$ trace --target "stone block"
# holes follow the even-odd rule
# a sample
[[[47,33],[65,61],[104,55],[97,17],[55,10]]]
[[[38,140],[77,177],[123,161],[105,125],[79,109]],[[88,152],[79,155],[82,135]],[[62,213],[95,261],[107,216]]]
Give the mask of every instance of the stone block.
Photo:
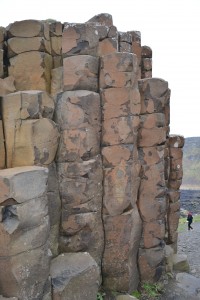
[[[134,76],[134,72],[136,72],[136,67],[137,63],[136,56],[131,53],[127,53],[118,52],[110,54],[101,57],[100,70],[100,75],[99,82],[100,88],[121,87],[133,87],[134,80],[135,80]]]
[[[62,201],[62,207],[67,211],[72,213],[76,213],[99,212],[101,211],[102,203],[101,199],[102,197],[102,176],[103,178],[102,170],[102,166],[101,159],[100,155],[92,159],[88,160],[81,163],[76,162],[72,163],[58,163],[57,168],[60,190],[60,194]]]
[[[70,129],[74,129],[87,127],[87,125],[91,125],[95,130],[97,135],[100,130],[100,117],[101,119],[100,110],[100,96],[96,93],[91,91],[82,90],[78,91],[68,91],[63,93],[59,95],[57,99],[57,103],[55,115],[55,122],[59,124],[61,130]]]
[[[141,115],[140,118],[140,128],[151,129],[155,128],[156,127],[160,128],[165,126],[165,115],[162,113],[151,113],[153,114],[149,114]]]
[[[138,143],[139,147],[152,147],[163,144],[166,142],[168,127],[155,127],[153,128],[140,128],[138,134]]]
[[[180,201],[178,201],[174,203],[169,203],[168,216],[167,215],[168,231],[168,242],[171,243],[176,242],[177,240],[177,231],[179,222],[180,214]]]
[[[0,120],[0,169],[4,169],[6,164],[5,159],[5,147],[4,140],[3,125],[2,120]]]
[[[158,198],[149,197],[149,196],[146,192],[144,195],[142,194],[139,195],[138,207],[139,207],[141,215],[142,220],[145,222],[150,222],[158,220],[164,220],[165,216],[167,212],[167,201],[165,196]]]
[[[9,75],[13,76],[15,80],[15,85],[17,90],[40,90],[50,92],[50,81],[52,65],[52,57],[48,54],[43,52],[33,51],[25,52],[18,55],[10,59],[10,65],[8,69]]]
[[[83,252],[87,251],[95,260],[99,266],[101,265],[102,255],[104,248],[104,234],[102,222],[101,217],[101,212],[90,212],[71,214],[71,216],[67,210],[63,210],[61,220],[61,231],[59,243],[59,249],[61,253],[66,252]]]
[[[60,36],[52,36],[51,39],[51,51],[52,55],[62,55],[62,37]]]
[[[152,59],[150,58],[143,58],[142,61],[142,67],[143,71],[151,71],[152,69]]]
[[[84,128],[70,129],[63,130],[61,133],[60,142],[58,148],[56,159],[57,162],[72,162],[77,161],[75,160],[82,161],[87,160],[99,154],[100,150],[100,138],[96,131],[92,126],[88,124],[89,125],[85,124],[88,126]]]
[[[132,38],[132,51],[135,55],[136,54],[138,61],[138,62],[139,67],[141,63],[141,55],[142,51],[141,42],[141,33],[138,31],[131,31],[127,33],[131,34]]]
[[[139,125],[139,117],[137,116],[130,116],[126,117],[122,117],[110,119],[106,120],[102,122],[102,144],[103,146],[108,145],[129,144],[131,144],[135,142],[134,136],[136,137]]]
[[[161,79],[157,78],[146,78],[148,79],[143,79],[138,82],[140,92],[141,96],[141,106],[142,104],[141,112],[142,114],[160,112],[160,113],[164,113],[165,109],[166,99],[168,99],[168,83],[165,81]]]
[[[62,49],[63,57],[65,57],[75,55],[88,55],[97,56],[97,49],[99,44],[99,40],[102,40],[108,37],[109,27],[104,25],[93,23],[88,23],[90,22],[82,24],[68,23],[64,24],[64,28],[62,38]]]
[[[116,216],[103,216],[104,223],[105,239],[105,248],[103,256],[103,271],[102,269],[104,279],[103,283],[104,287],[110,290],[120,291],[124,291],[129,292],[137,289],[139,281],[139,277],[137,263],[137,256],[139,244],[141,237],[141,221],[136,206],[134,209],[123,214]]]
[[[161,241],[163,241],[165,236],[165,223],[164,218],[161,220],[157,219],[153,221],[147,222],[143,222],[143,233],[142,246],[146,249],[152,248],[160,246]]]
[[[101,97],[103,109],[103,119],[105,120],[132,115],[139,115],[141,106],[140,101],[140,95],[138,89],[134,88],[136,89],[130,88],[122,87],[120,88],[113,88],[105,89],[101,91]]]
[[[165,266],[166,272],[168,272],[172,273],[173,271],[173,260],[174,252],[173,248],[169,245],[165,245],[164,251],[165,255]]]
[[[8,58],[10,58],[17,55],[21,53],[33,51],[45,52],[51,54],[51,46],[50,41],[42,37],[34,37],[26,38],[15,37],[8,39],[7,43],[8,47]]]
[[[64,70],[63,79],[64,89],[65,91],[76,90],[87,90],[97,92],[98,90],[98,78],[99,62],[99,58],[88,55],[78,55],[80,56],[75,56],[64,58],[63,63]]]
[[[153,147],[150,147],[138,148],[138,152],[140,161],[142,165],[147,165],[149,166],[157,164],[161,162],[164,163],[164,155],[165,147],[163,146],[157,146]]]
[[[104,191],[103,204],[106,210],[106,213],[112,216],[120,215],[129,209],[131,209],[134,205],[132,197],[132,191],[134,183],[133,180],[133,170],[131,161],[126,162],[122,162],[117,166],[110,168],[104,170]]]
[[[2,246],[0,250],[0,257],[6,257],[19,255],[21,253],[27,252],[33,249],[36,249],[43,246],[47,241],[49,234],[49,218],[47,215],[43,217],[39,225],[28,228],[23,228],[26,220],[23,220],[23,215],[21,217],[21,220],[18,220],[18,214],[21,212],[23,214],[23,210],[16,212],[15,207],[11,206],[5,208],[3,215],[3,220],[0,224],[0,237],[1,235],[0,241]]]
[[[104,147],[102,148],[102,152],[103,164],[104,168],[110,168],[110,169],[119,165],[122,165],[127,163],[131,160],[133,159],[133,153],[134,149],[133,149],[134,147],[137,152],[136,147],[136,145],[131,144],[129,145],[117,145]]]
[[[20,120],[16,121],[14,129],[12,126],[5,130],[5,141],[7,152],[7,167],[12,167],[38,165],[48,165],[54,160],[56,153],[58,145],[59,134],[57,125],[52,121],[43,117],[42,119],[30,120]],[[9,135],[11,132],[11,136]]]
[[[52,279],[53,292],[53,298],[59,300],[64,299],[68,300],[72,300],[83,299],[92,300],[96,299],[96,297],[100,283],[100,274],[98,266],[94,260],[89,254],[85,252],[86,253],[68,253],[62,254],[52,260],[51,265],[50,271],[50,275]]]
[[[126,32],[119,32],[119,42],[122,43],[120,42],[125,42],[131,45],[132,45],[132,35],[130,33]]]
[[[10,77],[7,77],[3,79],[0,78],[0,97],[1,97],[7,94],[15,92],[16,90],[14,83],[14,77],[12,76],[8,76]]]
[[[0,170],[0,187],[1,185],[0,194],[0,203],[6,203],[6,200],[13,198],[17,203],[22,203],[26,201],[30,200],[34,198],[41,197],[45,193],[48,173],[46,168],[36,166],[22,167],[8,169]]]
[[[141,279],[142,282],[153,282],[151,283],[158,281],[164,271],[163,260],[164,262],[164,248],[160,247],[156,247],[148,249],[139,249],[138,260],[139,267]]]
[[[10,94],[4,97],[3,98],[2,106],[3,114],[3,118],[6,128],[8,122],[12,124],[15,120],[22,119],[20,120],[32,119],[47,118],[52,119],[54,111],[54,106],[55,106],[53,98],[45,92],[41,91],[33,90],[27,91],[22,91]]]
[[[52,22],[49,24],[50,36],[51,37],[57,36],[56,37],[62,36],[63,26],[64,25],[60,22],[54,21],[56,22]]]
[[[37,20],[29,20],[31,19],[27,20],[17,21],[16,22],[9,24],[10,25],[6,28],[7,32],[9,38],[14,37],[23,37],[27,38],[44,36],[48,41],[49,39],[49,24],[46,22],[41,21]]]
[[[55,56],[52,56],[53,64],[53,68],[55,68],[53,69],[58,68],[63,66],[63,61],[62,56],[57,56],[59,55]]]
[[[52,69],[51,72],[51,94],[52,96],[56,96],[59,93],[63,92],[63,67],[57,67],[59,68]]]
[[[103,56],[108,54],[117,52],[118,50],[118,40],[119,39],[115,38],[109,37],[111,38],[106,38],[100,41],[99,42],[98,46],[97,51],[98,56]]]
[[[167,194],[169,198],[169,201],[172,203],[179,201],[180,197],[180,191],[178,190],[172,190],[168,189]]]
[[[144,197],[144,198],[148,197],[153,199],[161,197],[165,195],[166,188],[165,184],[164,171],[164,167],[163,163],[159,163],[159,164],[148,166],[143,166],[143,175],[141,181],[140,189],[139,193],[140,197]]]
[[[148,46],[142,46],[142,50],[141,54],[142,58],[152,58],[152,49]]]
[[[126,42],[120,42],[119,45],[119,52],[126,52],[131,53],[132,51],[132,45]]]
[[[49,271],[50,259],[48,251],[47,245],[36,249],[21,253],[21,254],[8,257],[0,257],[0,269],[5,271],[0,272],[0,276],[1,292],[5,297],[11,297],[15,296],[22,300],[30,299],[42,299],[44,288],[49,276]]]

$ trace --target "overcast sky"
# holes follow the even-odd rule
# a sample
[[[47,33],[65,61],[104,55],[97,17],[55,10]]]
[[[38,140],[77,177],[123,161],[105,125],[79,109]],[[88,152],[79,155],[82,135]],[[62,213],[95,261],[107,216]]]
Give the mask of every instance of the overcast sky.
[[[153,77],[157,77],[162,78],[168,81],[171,92],[171,111],[170,134],[180,134],[186,137],[200,136],[200,93],[199,93],[200,81],[200,0],[111,0],[53,0],[0,0],[0,25],[5,27],[11,22],[27,19],[46,19],[51,18],[63,22],[75,22],[80,23],[86,21],[95,15],[101,13],[108,13],[112,15],[114,24],[119,31],[125,31],[136,30],[141,31],[142,41],[142,45],[147,45],[151,47],[153,51]]]

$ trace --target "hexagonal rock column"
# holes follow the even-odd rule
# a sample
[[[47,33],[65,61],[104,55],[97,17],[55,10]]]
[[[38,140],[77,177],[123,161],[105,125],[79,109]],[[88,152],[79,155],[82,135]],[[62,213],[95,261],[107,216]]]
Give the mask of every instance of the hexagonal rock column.
[[[159,79],[154,78],[150,79],[144,79],[139,81],[139,86],[141,97],[141,106],[140,125],[138,139],[139,153],[139,157],[142,167],[141,178],[141,182],[138,196],[139,200],[138,202],[140,214],[143,222],[143,237],[140,244],[140,249],[138,258],[141,280],[144,281],[153,281],[158,279],[162,273],[163,269],[165,226],[165,216],[167,211],[165,169],[165,154],[166,142],[168,131],[168,122],[169,118],[166,118],[166,107],[169,102],[169,95],[168,84],[166,81]]]
[[[68,253],[62,254],[52,260],[51,264],[50,273],[52,285],[53,288],[52,293],[53,299],[60,300],[64,299],[67,300],[74,300],[83,299],[92,300],[96,299],[99,285],[100,285],[100,274],[98,265],[95,261],[88,253],[84,252],[85,253]]]
[[[22,300],[29,299],[41,299],[43,294],[44,287],[49,275],[50,257],[49,257],[47,241],[49,234],[49,221],[46,192],[46,188],[48,173],[48,169],[41,167],[34,166],[32,167],[23,167],[1,170],[0,175],[0,242],[1,246],[0,251],[0,269],[4,271],[0,273],[0,279],[1,293],[6,297],[17,297]]]
[[[178,235],[177,230],[179,221],[180,213],[180,191],[179,191],[182,181],[183,174],[182,161],[183,155],[184,137],[182,136],[170,135],[168,142],[169,148],[170,166],[170,170],[168,184],[169,189],[168,190],[168,199],[169,203],[167,219],[168,233],[167,243],[171,245],[176,253],[177,251],[177,241]]]
[[[137,131],[139,123],[140,103],[140,97],[137,85],[135,72],[137,68],[137,59],[135,55],[128,53],[114,53],[101,57],[100,79],[101,97],[103,113],[102,120],[102,150],[104,174],[103,189],[104,187],[103,208],[103,216],[105,240],[105,247],[103,255],[103,283],[104,287],[110,290],[125,291],[130,291],[136,289],[138,285],[139,279],[137,264],[137,256],[141,234],[141,222],[136,203],[139,184],[139,177],[140,165],[138,164],[137,141]]]
[[[25,21],[15,22],[9,25],[6,29],[7,29],[8,41],[7,40],[8,48],[8,56],[10,65],[8,70],[9,74],[15,78],[15,82],[17,90],[31,90],[31,89],[47,91],[50,92],[50,79],[52,66],[51,47],[49,31],[49,23],[35,20],[23,20]]]
[[[61,137],[56,159],[62,205],[60,248],[61,252],[74,252],[85,251],[89,252],[100,265],[104,243],[102,222],[101,218],[102,200],[102,164],[100,154],[100,95],[94,92],[83,90],[78,91],[67,91],[58,96],[55,114],[55,121],[59,124],[61,132]]]

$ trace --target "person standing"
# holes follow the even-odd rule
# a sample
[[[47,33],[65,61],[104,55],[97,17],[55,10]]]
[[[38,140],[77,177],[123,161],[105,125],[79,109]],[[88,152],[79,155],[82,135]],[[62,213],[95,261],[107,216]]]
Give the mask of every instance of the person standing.
[[[193,217],[191,212],[189,212],[187,217],[188,225],[188,230],[192,229],[193,230],[192,226],[191,225],[193,221]]]

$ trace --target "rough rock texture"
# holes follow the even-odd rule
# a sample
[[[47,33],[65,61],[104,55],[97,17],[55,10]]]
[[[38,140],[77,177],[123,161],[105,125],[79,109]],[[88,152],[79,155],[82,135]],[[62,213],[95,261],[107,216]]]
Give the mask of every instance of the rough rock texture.
[[[120,291],[130,291],[135,289],[138,285],[139,277],[137,267],[137,255],[141,232],[141,221],[136,204],[137,198],[133,196],[138,193],[139,171],[140,167],[136,160],[137,158],[137,145],[136,147],[137,135],[138,117],[134,109],[135,101],[138,105],[140,98],[132,92],[138,87],[134,85],[136,68],[135,67],[136,55],[125,53],[112,53],[101,58],[100,81],[100,87],[102,91],[102,102],[103,106],[102,141],[103,146],[102,151],[103,159],[104,177],[103,186],[104,190],[103,203],[103,216],[105,240],[105,248],[103,256],[103,284],[105,288]],[[121,265],[121,261],[126,262]]]
[[[60,255],[52,260],[51,264],[50,273],[52,282],[53,294],[53,299],[63,300],[61,299],[72,300],[83,299],[92,300],[96,299],[98,289],[100,282],[100,276],[99,269],[96,263],[88,253],[66,253]]]
[[[46,92],[38,91],[25,91],[23,92],[18,92],[10,94],[4,97],[2,103],[2,113],[4,125],[4,129],[6,150],[6,159],[7,167],[24,166],[29,165],[44,164],[49,165],[54,159],[58,144],[59,135],[57,125],[51,120],[54,110],[54,104],[53,100]]]
[[[172,270],[172,251],[176,256],[177,240],[177,230],[180,206],[180,194],[179,190],[182,180],[182,148],[184,144],[184,137],[169,135],[170,113],[170,92],[167,82],[159,78],[152,78],[152,49],[141,45],[141,35],[139,31],[119,32],[113,24],[112,16],[108,14],[98,14],[83,24],[65,23],[49,20],[44,21],[26,20],[12,23],[6,28],[0,27],[0,222],[0,268],[6,271],[0,273],[0,294],[4,297],[15,297],[20,300],[95,299],[100,282],[110,295],[112,290],[125,294],[137,289],[139,281],[155,282],[165,270]],[[48,263],[53,259],[50,274]]]
[[[35,167],[25,167],[1,170],[0,173],[0,184],[1,188],[0,193],[1,210],[0,237],[1,248],[0,253],[0,268],[5,271],[0,272],[1,293],[7,297],[17,297],[22,300],[29,299],[40,299],[43,293],[44,286],[49,274],[50,256],[49,258],[47,242],[49,233],[49,219],[47,206],[46,185],[48,175],[47,168]]]

